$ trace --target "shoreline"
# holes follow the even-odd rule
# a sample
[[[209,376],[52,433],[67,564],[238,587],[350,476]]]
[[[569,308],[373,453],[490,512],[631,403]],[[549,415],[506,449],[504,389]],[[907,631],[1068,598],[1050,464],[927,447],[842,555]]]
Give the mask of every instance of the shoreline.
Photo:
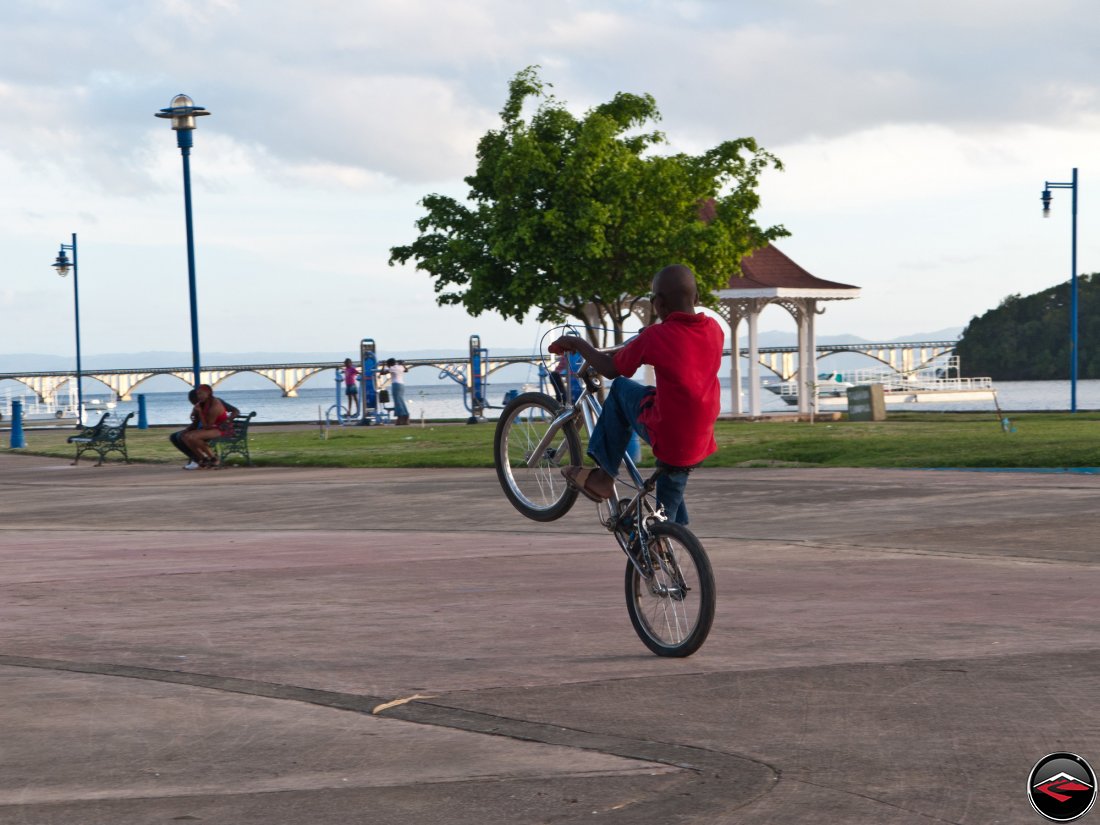
[[[888,410],[886,420],[917,416],[929,419],[962,416],[1001,418],[1007,416],[1054,415],[1064,414],[1069,417],[1076,415],[1100,413],[1100,408],[1079,408],[1075,413],[1063,408],[1037,409],[991,409],[987,411],[969,409],[955,410]],[[721,413],[717,420],[723,422],[808,422],[810,416],[793,410],[764,411],[760,415]],[[276,431],[280,429],[291,431],[325,427],[320,421],[306,419],[298,420],[252,421],[250,426],[257,430]],[[54,432],[75,431],[78,427],[72,424],[40,424],[36,422],[23,422],[23,431]],[[387,429],[395,427],[394,423],[378,424],[328,425],[329,431]],[[465,417],[425,418],[422,426],[460,425],[471,426]],[[846,411],[829,410],[817,412],[814,417],[815,422],[848,421]],[[183,422],[169,423],[150,423],[146,430],[178,430],[187,425]],[[0,433],[11,433],[10,421],[0,422]],[[421,420],[416,420],[407,425],[410,430],[421,428]],[[486,418],[476,423],[496,425],[497,418]],[[137,424],[131,424],[130,429],[138,431]]]

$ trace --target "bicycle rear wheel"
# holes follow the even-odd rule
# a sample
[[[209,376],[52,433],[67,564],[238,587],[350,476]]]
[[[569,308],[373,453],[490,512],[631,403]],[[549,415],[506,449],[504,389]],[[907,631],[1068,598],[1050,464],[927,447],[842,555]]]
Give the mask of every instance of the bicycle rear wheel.
[[[582,456],[579,436],[572,422],[567,422],[553,436],[536,461],[529,466],[529,461],[557,415],[564,409],[556,400],[542,393],[532,392],[519,395],[504,410],[497,424],[494,440],[494,457],[498,478],[507,498],[527,518],[538,521],[551,521],[559,518],[569,511],[576,499],[577,492],[568,487],[560,472],[561,467],[581,464]]]
[[[649,580],[643,577],[631,562],[626,563],[626,598],[628,612],[635,631],[650,650],[659,656],[686,657],[696,652],[706,639],[714,620],[716,591],[712,569],[701,543],[686,527],[668,522],[661,522],[650,528],[650,550],[654,571]]]

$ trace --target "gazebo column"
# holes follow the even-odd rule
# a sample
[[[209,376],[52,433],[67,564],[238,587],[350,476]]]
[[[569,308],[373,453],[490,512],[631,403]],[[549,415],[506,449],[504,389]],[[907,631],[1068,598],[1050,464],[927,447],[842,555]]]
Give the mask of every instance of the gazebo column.
[[[736,416],[743,415],[744,411],[744,405],[742,395],[742,379],[739,350],[739,330],[741,319],[739,314],[731,314],[730,325],[731,334],[730,381],[731,413]]]
[[[730,386],[730,403],[729,408],[732,415],[739,416],[745,414],[745,406],[742,393],[742,369],[740,363],[740,357],[739,334],[741,321],[747,316],[747,302],[740,300],[732,300],[724,299],[719,302],[716,310],[729,326],[730,332],[730,366],[729,370]]]
[[[757,417],[761,415],[759,346],[758,345],[758,318],[762,307],[758,301],[750,300],[747,315],[748,320],[749,368],[749,406],[751,415]]]
[[[815,361],[814,354],[810,347],[809,314],[806,301],[798,301],[799,312],[796,317],[798,328],[799,360],[798,408],[800,414],[809,414],[811,406],[811,399],[816,381]]]
[[[816,315],[821,314],[824,310],[817,310],[817,299],[808,299],[806,308],[807,322],[807,345],[810,358],[809,363],[814,380],[813,390],[810,398],[811,404],[811,411],[816,415],[818,398],[817,393],[816,340],[815,321]]]
[[[793,381],[797,389],[798,399],[798,409],[800,414],[808,414],[810,405],[808,400],[812,390],[812,384],[816,379],[813,353],[808,350],[808,343],[809,335],[807,325],[807,303],[805,299],[788,299],[775,302],[784,307],[796,322],[797,332],[797,350],[798,366]]]

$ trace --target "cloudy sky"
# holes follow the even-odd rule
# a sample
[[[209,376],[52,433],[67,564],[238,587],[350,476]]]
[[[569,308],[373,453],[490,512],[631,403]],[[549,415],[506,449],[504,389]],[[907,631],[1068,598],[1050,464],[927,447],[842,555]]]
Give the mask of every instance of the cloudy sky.
[[[473,331],[490,347],[533,347],[538,328],[436,306],[428,276],[387,265],[389,247],[412,240],[419,199],[431,191],[463,196],[478,136],[496,125],[510,76],[532,63],[577,114],[623,90],[655,95],[672,149],[698,153],[725,139],[752,135],[787,167],[763,178],[761,223],[783,223],[793,234],[779,248],[820,277],[861,285],[864,298],[832,306],[819,322],[819,335],[849,333],[873,340],[964,325],[1011,293],[1031,293],[1069,278],[1070,193],[1057,193],[1051,220],[1041,220],[1039,194],[1045,180],[1065,181],[1081,166],[1079,271],[1100,271],[1099,211],[1100,61],[1100,7],[1090,0],[934,0],[894,4],[876,0],[650,0],[339,0],[4,0],[0,16],[0,353],[72,353],[72,287],[50,268],[60,243],[79,233],[83,348],[86,354],[190,349],[180,158],[169,124],[152,116],[181,91],[213,113],[199,122],[192,162],[202,351],[353,351],[360,337],[373,336],[385,351],[461,347]],[[768,310],[762,329],[794,329],[779,310]]]

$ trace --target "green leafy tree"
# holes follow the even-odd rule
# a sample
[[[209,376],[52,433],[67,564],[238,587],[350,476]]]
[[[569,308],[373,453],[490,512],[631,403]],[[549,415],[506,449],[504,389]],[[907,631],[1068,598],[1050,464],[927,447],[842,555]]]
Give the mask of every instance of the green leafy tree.
[[[996,380],[1047,380],[1068,378],[1070,361],[1070,286],[1068,282],[1028,296],[1012,295],[1005,298],[998,307],[972,319],[961,336],[957,349],[961,363],[969,375],[989,375]],[[1092,320],[1100,316],[1100,274],[1078,276],[1078,373],[1080,378],[1100,378],[1100,339],[1091,334]]]
[[[500,128],[485,133],[478,144],[476,173],[464,179],[470,189],[466,203],[434,193],[420,201],[427,213],[416,222],[420,235],[413,243],[391,248],[390,264],[411,262],[434,278],[438,304],[463,306],[472,316],[491,310],[518,321],[535,310],[539,321],[559,322],[571,316],[589,328],[589,338],[597,345],[608,343],[596,328],[609,323],[615,343],[621,343],[624,323],[637,311],[647,317],[650,282],[656,271],[670,263],[686,263],[697,272],[702,300],[712,302],[711,291],[724,287],[745,254],[788,232],[781,226],[761,229],[752,218],[760,203],[756,188],[761,170],[781,167],[779,160],[748,138],[727,141],[699,155],[655,153],[667,141],[650,126],[661,117],[652,96],[621,93],[578,119],[550,94],[533,66],[512,78]],[[522,115],[529,98],[538,103],[528,119]]]

